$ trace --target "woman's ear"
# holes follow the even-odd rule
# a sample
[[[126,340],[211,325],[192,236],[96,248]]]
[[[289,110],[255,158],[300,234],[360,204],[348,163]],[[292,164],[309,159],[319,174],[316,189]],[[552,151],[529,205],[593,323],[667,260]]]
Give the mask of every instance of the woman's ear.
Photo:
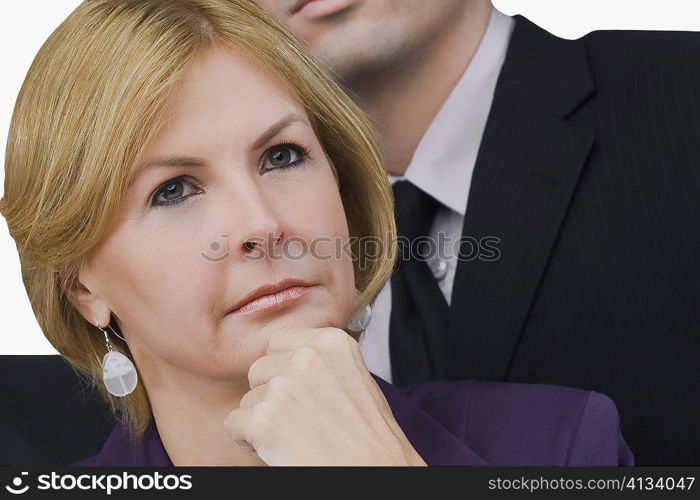
[[[111,311],[103,297],[91,290],[82,282],[82,278],[85,276],[82,270],[79,274],[71,279],[67,280],[62,283],[62,288],[65,295],[76,310],[90,323],[97,326],[96,321],[102,326],[107,325],[110,321],[111,315]]]

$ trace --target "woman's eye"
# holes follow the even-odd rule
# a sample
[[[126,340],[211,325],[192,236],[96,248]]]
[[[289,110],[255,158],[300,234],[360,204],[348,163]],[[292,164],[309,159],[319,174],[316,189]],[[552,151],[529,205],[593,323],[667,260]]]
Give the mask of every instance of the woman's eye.
[[[308,149],[292,144],[283,144],[272,148],[267,151],[263,158],[262,171],[275,170],[283,170],[289,168],[293,168],[303,163],[308,153]]]
[[[173,205],[183,202],[184,200],[197,193],[192,187],[191,183],[184,178],[176,178],[168,181],[159,187],[153,195],[151,205],[156,208]]]

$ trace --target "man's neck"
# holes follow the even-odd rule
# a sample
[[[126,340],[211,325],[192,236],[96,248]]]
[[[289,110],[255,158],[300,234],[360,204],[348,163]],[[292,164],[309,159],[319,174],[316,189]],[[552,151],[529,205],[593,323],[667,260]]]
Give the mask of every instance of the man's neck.
[[[379,137],[383,155],[385,168],[391,175],[403,175],[407,168],[421,139],[471,61],[487,28],[492,6],[487,2],[472,2],[473,7],[448,30],[444,31],[419,55],[383,73],[349,84],[348,89],[355,98],[357,103],[369,116]]]

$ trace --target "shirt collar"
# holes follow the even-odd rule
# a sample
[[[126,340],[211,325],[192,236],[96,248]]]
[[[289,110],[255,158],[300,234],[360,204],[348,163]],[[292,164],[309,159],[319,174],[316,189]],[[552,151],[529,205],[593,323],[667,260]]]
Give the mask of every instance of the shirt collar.
[[[498,77],[506,55],[514,20],[492,7],[489,23],[475,54],[467,68],[423,136],[403,176],[388,176],[391,183],[399,179],[408,180],[452,210],[464,216],[466,209],[472,174],[479,147],[490,109]]]

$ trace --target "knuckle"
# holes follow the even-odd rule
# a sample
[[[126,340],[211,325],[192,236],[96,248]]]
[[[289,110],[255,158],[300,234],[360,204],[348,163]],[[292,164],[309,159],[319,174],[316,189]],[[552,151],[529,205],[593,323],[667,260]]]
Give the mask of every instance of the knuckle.
[[[251,406],[252,406],[252,400],[253,396],[251,391],[249,391],[242,397],[239,403],[239,407],[242,408],[247,408]]]
[[[289,392],[290,388],[290,384],[288,380],[282,375],[278,375],[270,379],[267,383],[267,387],[266,394],[271,398],[277,398],[285,396]]]
[[[254,361],[251,365],[248,371],[248,380],[251,387],[258,385],[258,381],[260,378],[265,362],[266,357],[263,356]]]
[[[271,406],[268,402],[260,402],[251,409],[251,419],[257,429],[264,431],[274,428],[274,413]]]
[[[229,413],[226,418],[224,422],[224,427],[227,432],[232,435],[238,432],[240,416],[240,410],[235,409]]]
[[[343,330],[335,327],[323,327],[321,330],[320,334],[324,336],[339,336],[344,338],[347,337],[347,333]]]
[[[331,351],[341,350],[347,348],[349,336],[344,331],[334,328],[325,328],[317,337],[317,343],[322,349],[333,350]]]
[[[290,367],[294,369],[306,369],[315,365],[317,361],[317,353],[312,347],[306,346],[301,346],[294,350],[291,356],[290,363]]]

